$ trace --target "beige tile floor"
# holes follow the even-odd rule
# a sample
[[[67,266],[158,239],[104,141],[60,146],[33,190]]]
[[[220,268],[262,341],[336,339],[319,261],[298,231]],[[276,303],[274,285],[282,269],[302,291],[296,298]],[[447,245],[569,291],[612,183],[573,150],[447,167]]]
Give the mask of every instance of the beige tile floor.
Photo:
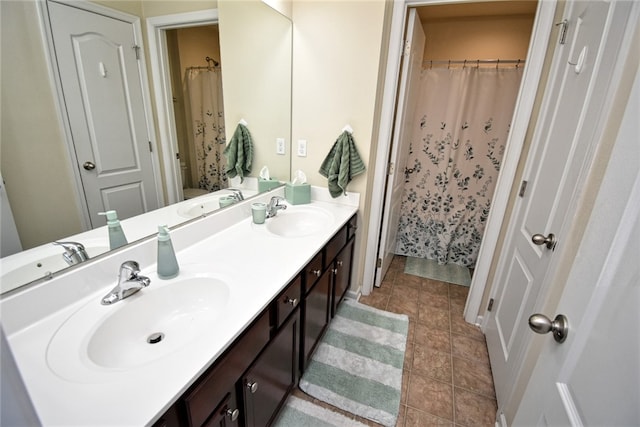
[[[479,329],[463,321],[463,310],[468,291],[467,287],[455,285],[405,274],[404,269],[405,257],[395,256],[380,288],[375,288],[371,294],[360,299],[361,303],[393,312],[407,314],[410,320],[409,331],[403,374],[403,386],[400,411],[397,426],[493,426],[497,407],[494,388],[485,339]],[[312,398],[297,390],[294,394],[312,401],[353,418],[353,416]],[[371,426],[379,425],[355,416],[359,421]]]

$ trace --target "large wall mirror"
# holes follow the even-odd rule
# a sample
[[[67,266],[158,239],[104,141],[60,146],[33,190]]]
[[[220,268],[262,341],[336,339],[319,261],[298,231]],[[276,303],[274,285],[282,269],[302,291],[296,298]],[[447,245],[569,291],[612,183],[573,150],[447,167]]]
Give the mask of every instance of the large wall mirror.
[[[152,118],[150,134],[154,144],[152,172],[154,190],[158,195],[158,209],[132,198],[129,204],[145,212],[141,216],[118,211],[129,243],[155,234],[158,224],[178,225],[196,216],[187,210],[192,195],[210,196],[212,191],[238,183],[237,179],[202,189],[196,172],[198,152],[191,124],[214,126],[204,120],[213,114],[221,116],[215,127],[224,128],[224,142],[230,140],[239,122],[244,119],[251,133],[254,147],[252,171],[244,182],[255,182],[261,168],[267,166],[272,177],[284,181],[290,178],[292,24],[289,19],[262,1],[199,1],[135,0],[124,2],[115,0],[46,2],[42,0],[0,1],[2,25],[1,45],[2,111],[2,138],[0,142],[0,170],[4,183],[0,187],[4,210],[9,205],[23,251],[12,255],[3,254],[0,284],[4,292],[68,267],[62,260],[62,249],[51,242],[78,239],[87,247],[92,258],[109,250],[105,225],[82,215],[86,201],[78,195],[84,185],[78,178],[87,164],[67,141],[75,130],[64,121],[76,105],[67,105],[62,112],[57,97],[62,95],[56,81],[65,65],[63,56],[50,56],[50,42],[44,36],[52,3],[66,7],[89,4],[89,9],[108,8],[139,19],[137,24],[145,47],[160,54],[142,53],[148,82],[143,81],[144,113]],[[216,73],[221,87],[220,104],[216,113],[209,111],[210,100],[197,100],[188,94],[207,83],[197,82],[190,88],[188,83],[211,70]],[[155,27],[159,42],[148,29],[149,22],[172,22],[161,17],[181,15],[207,15],[207,19]],[[108,62],[100,62],[95,71],[97,79],[108,77],[112,69]],[[205,152],[221,148],[196,141]],[[285,140],[285,154],[277,152],[279,139]],[[215,166],[205,163],[203,170],[211,171]],[[3,236],[8,228],[3,214]],[[117,149],[110,149],[109,155],[118,155]],[[72,104],[71,97],[65,96],[66,104]],[[155,67],[159,62],[161,70],[159,75]],[[109,134],[117,134],[119,129],[112,129]],[[246,194],[253,194],[248,184]],[[172,218],[162,218],[169,211]],[[11,272],[16,265],[24,267]]]

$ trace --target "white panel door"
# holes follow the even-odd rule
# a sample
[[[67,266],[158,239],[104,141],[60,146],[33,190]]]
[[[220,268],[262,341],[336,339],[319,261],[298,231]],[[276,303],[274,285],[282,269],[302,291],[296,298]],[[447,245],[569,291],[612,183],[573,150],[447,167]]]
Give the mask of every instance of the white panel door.
[[[405,42],[398,97],[399,101],[397,106],[395,126],[386,187],[385,206],[383,211],[381,237],[378,252],[378,257],[381,261],[376,271],[375,286],[379,287],[393,258],[395,249],[402,197],[405,181],[404,173],[409,153],[410,140],[412,131],[425,43],[426,38],[419,18],[415,8],[410,8],[407,26],[408,37]]]
[[[73,143],[92,227],[105,224],[105,219],[98,212],[113,209],[117,210],[120,220],[158,208],[158,197],[154,178],[139,66],[133,24],[59,3],[49,2],[49,11],[56,56]]]
[[[611,78],[624,29],[631,2],[594,1],[568,1],[565,14],[568,24],[566,44],[558,46],[553,62],[550,79],[546,92],[541,119],[536,128],[533,149],[525,168],[524,177],[528,184],[523,198],[518,198],[509,228],[506,243],[499,262],[491,297],[494,301],[492,311],[486,313],[485,331],[499,407],[505,404],[512,393],[530,337],[527,321],[536,303],[541,287],[554,273],[553,256],[562,252],[563,241],[572,221],[573,207],[581,189],[581,174],[593,147],[593,138],[611,82]],[[533,244],[532,237],[537,234],[544,236],[554,235],[558,246]]]
[[[561,345],[548,336],[512,425],[567,426],[640,426],[640,303],[640,265],[637,258],[640,253],[640,150],[637,137],[640,131],[640,73],[636,73],[636,80],[609,165],[579,250],[580,256],[573,266],[556,311],[566,316],[569,322],[569,334]],[[555,317],[555,313],[545,313],[551,317]]]

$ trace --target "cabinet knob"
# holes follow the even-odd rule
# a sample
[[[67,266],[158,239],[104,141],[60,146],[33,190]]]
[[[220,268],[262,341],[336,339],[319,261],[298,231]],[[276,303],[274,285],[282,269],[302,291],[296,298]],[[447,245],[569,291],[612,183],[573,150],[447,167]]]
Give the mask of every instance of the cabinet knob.
[[[247,389],[249,389],[252,394],[256,392],[258,389],[258,383],[254,381],[248,381],[246,385]]]
[[[298,302],[296,298],[291,298],[287,296],[285,296],[284,301],[285,304],[289,304],[292,306],[296,306]]]
[[[235,422],[238,418],[239,414],[239,410],[237,409],[234,410],[228,409],[227,408],[226,415],[230,420],[230,421]]]
[[[338,268],[335,268],[331,270],[334,275],[337,275],[338,273]]]
[[[336,262],[337,266],[341,266],[343,265],[343,261],[341,260],[337,260]]]
[[[320,277],[321,273],[321,270],[319,269],[315,270],[312,270],[311,273],[312,274],[316,276],[316,277]]]

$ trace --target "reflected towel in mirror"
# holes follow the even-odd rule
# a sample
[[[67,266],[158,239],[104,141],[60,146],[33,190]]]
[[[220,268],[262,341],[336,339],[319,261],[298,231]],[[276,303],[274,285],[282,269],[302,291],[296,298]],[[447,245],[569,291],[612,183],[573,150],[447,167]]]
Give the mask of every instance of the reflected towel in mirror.
[[[251,174],[253,153],[253,144],[251,136],[246,124],[241,121],[238,125],[229,143],[223,153],[228,161],[225,170],[227,177],[232,178],[239,176],[242,184],[245,176]]]

